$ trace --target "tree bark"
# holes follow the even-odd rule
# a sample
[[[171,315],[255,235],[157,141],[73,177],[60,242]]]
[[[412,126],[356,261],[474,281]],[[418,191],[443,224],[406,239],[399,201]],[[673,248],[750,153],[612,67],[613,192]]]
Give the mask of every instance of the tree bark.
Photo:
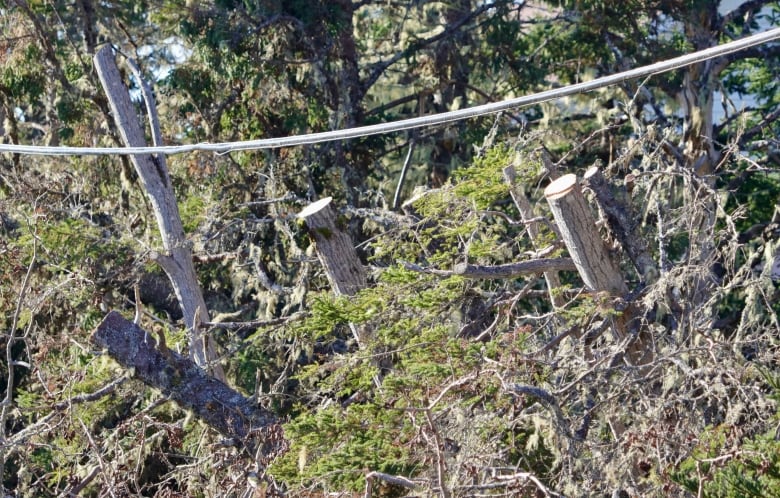
[[[166,254],[156,256],[157,261],[169,276],[182,309],[185,324],[189,331],[189,343],[190,355],[197,365],[208,370],[219,380],[225,380],[224,371],[219,363],[213,339],[201,333],[199,324],[210,321],[207,309],[192,261],[191,243],[186,239],[173,189],[163,155],[138,154],[130,156],[141,183],[151,203],[158,225]],[[111,47],[106,45],[94,56],[94,64],[107,96],[116,125],[123,141],[127,146],[136,147],[147,145],[144,132],[138,120],[135,108],[115,62]],[[147,101],[150,113],[156,112],[151,103]],[[152,115],[150,121],[157,119]]]
[[[705,177],[713,173],[721,155],[715,148],[714,131],[714,113],[715,91],[719,89],[719,75],[729,63],[729,58],[725,56],[689,66],[685,69],[683,81],[678,97],[683,111],[683,134],[684,150],[687,166],[699,176]],[[709,3],[693,10],[684,18],[683,27],[686,37],[692,44],[695,50],[702,50],[717,45],[719,34],[717,24],[718,15],[716,3]],[[714,185],[714,179],[706,178],[710,186]]]
[[[351,296],[367,286],[367,279],[365,271],[359,259],[350,236],[339,228],[335,210],[331,206],[332,197],[326,197],[311,204],[305,208],[297,216],[304,220],[315,243],[316,251],[336,296],[346,295]],[[365,328],[349,324],[360,346],[364,346],[369,338]]]
[[[629,292],[622,275],[612,261],[597,229],[589,207],[574,174],[567,174],[552,182],[545,190],[545,195],[567,248],[586,286],[595,291],[605,291],[614,296],[624,296]]]
[[[609,185],[600,170],[596,167],[590,167],[584,175],[584,179],[595,194],[606,217],[608,224],[645,283],[649,284],[655,281],[658,276],[657,265],[648,252],[646,241],[635,232],[634,223],[629,214],[628,207],[614,196]]]
[[[107,350],[108,354],[125,368],[132,369],[133,375],[149,386],[159,390],[166,396],[194,414],[212,428],[231,440],[229,443],[245,449],[264,466],[288,448],[280,422],[274,414],[259,407],[252,401],[206,373],[188,358],[168,349],[163,342],[159,343],[150,334],[122,316],[114,310],[108,314],[92,334],[91,341],[98,346]]]

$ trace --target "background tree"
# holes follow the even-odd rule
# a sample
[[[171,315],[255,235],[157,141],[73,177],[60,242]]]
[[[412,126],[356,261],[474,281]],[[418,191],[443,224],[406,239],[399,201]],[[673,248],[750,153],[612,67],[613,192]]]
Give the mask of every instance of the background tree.
[[[256,463],[214,439],[214,434],[92,350],[86,338],[109,308],[135,314],[138,283],[145,329],[166,336],[169,347],[187,348],[179,307],[163,272],[149,258],[159,245],[155,224],[128,158],[3,155],[0,161],[0,328],[5,351],[0,443],[3,487],[20,495],[218,494],[359,492],[458,495],[502,493],[678,495],[757,496],[777,487],[776,445],[778,224],[778,43],[771,43],[660,76],[488,118],[409,132],[278,150],[173,156],[168,163],[212,319],[229,382],[290,421],[285,433],[293,449],[276,461],[264,483],[255,484]],[[137,62],[155,89],[166,144],[233,141],[330,130],[447,111],[602,76],[739,38],[777,24],[778,2],[655,1],[473,2],[306,1],[122,2],[0,1],[0,112],[3,142],[61,145],[116,145],[120,143],[90,59],[106,43]],[[470,279],[466,264],[489,266],[566,253],[551,227],[541,189],[560,173],[582,173],[599,163],[627,227],[586,191],[630,293],[616,298],[587,291],[575,271],[561,271],[554,290],[539,275]],[[369,287],[351,299],[333,298],[308,236],[293,216],[310,201],[332,195],[371,275]],[[629,365],[622,359],[628,345],[603,332],[616,317],[632,315],[634,331],[650,335],[654,359],[648,365]],[[654,271],[637,266],[621,233],[643,240]],[[347,324],[370,328],[375,342],[358,349]],[[539,227],[526,233],[524,196]],[[517,173],[512,193],[502,173],[511,164]],[[391,211],[398,184],[405,207]]]

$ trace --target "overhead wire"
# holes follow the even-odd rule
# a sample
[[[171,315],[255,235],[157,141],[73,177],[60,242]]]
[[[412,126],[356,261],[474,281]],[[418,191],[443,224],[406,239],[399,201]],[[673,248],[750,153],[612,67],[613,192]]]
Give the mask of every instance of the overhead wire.
[[[0,152],[31,155],[91,155],[125,155],[158,154],[170,155],[201,151],[219,153],[289,147],[350,139],[438,125],[524,107],[611,86],[629,80],[652,76],[733,53],[769,42],[780,38],[780,28],[775,28],[758,34],[667,60],[611,75],[515,98],[442,113],[389,122],[338,130],[282,137],[230,142],[138,147],[88,147],[0,144]]]

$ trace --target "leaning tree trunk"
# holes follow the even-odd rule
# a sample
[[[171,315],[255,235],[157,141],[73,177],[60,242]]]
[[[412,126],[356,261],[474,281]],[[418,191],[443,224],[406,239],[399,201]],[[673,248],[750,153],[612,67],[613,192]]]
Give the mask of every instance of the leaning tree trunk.
[[[227,439],[224,443],[243,449],[264,468],[272,459],[286,451],[288,447],[280,421],[273,413],[260,407],[256,403],[205,372],[190,360],[167,348],[162,334],[158,341],[137,325],[125,319],[117,312],[110,312],[91,335],[91,341],[104,350],[122,366],[132,371],[134,376],[149,386],[159,390],[168,398],[188,410]]]

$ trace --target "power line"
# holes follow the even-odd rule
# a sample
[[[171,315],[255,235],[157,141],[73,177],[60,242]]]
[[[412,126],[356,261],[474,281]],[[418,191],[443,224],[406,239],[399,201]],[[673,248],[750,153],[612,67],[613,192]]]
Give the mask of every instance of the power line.
[[[174,155],[196,151],[206,151],[218,153],[286,147],[349,139],[437,125],[500,112],[506,110],[520,108],[617,84],[628,80],[652,76],[711,59],[727,55],[780,38],[780,27],[755,35],[664,61],[593,80],[516,98],[433,115],[340,130],[285,137],[222,143],[203,143],[183,145],[138,147],[79,147],[61,146],[57,147],[9,144],[0,144],[0,152],[7,152],[32,155],[111,155],[156,154]]]

